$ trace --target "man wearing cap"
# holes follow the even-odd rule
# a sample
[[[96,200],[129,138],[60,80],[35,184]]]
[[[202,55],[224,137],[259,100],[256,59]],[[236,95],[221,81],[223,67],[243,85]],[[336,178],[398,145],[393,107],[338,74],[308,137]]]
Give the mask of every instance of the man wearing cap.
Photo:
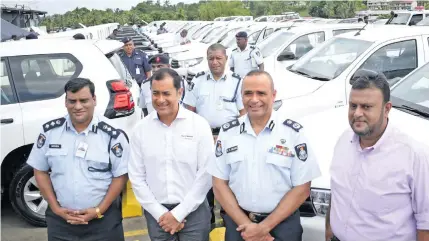
[[[132,76],[137,82],[140,87],[142,82],[147,79],[151,77],[151,67],[148,62],[147,56],[144,52],[140,50],[135,48],[133,41],[130,37],[125,37],[121,40],[124,44],[123,52],[120,55],[123,62],[126,66]]]
[[[154,109],[153,105],[152,104],[152,95],[150,86],[150,82],[152,78],[153,77],[150,77],[143,82],[141,86],[141,91],[139,101],[139,107],[143,109],[144,116],[146,116],[151,113]],[[151,65],[153,74],[154,73],[161,68],[171,68],[170,61],[169,57],[167,55],[163,54],[159,54],[152,56],[149,60],[149,64]],[[182,84],[183,91],[182,96],[180,100],[180,104],[182,102],[185,95],[185,90],[184,81],[182,78],[181,86]]]
[[[262,55],[260,51],[256,46],[252,46],[248,45],[248,36],[246,32],[242,31],[236,34],[237,48],[233,49],[230,57],[229,64],[231,71],[232,71],[243,77],[248,73],[253,70],[259,70],[263,71],[264,69],[263,59]]]

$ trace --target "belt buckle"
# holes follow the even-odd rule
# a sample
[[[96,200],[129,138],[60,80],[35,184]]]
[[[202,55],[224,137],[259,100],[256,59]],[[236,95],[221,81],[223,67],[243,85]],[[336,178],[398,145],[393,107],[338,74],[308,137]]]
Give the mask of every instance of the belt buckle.
[[[258,214],[251,212],[250,211],[248,216],[249,218],[252,222],[257,222],[256,215]]]

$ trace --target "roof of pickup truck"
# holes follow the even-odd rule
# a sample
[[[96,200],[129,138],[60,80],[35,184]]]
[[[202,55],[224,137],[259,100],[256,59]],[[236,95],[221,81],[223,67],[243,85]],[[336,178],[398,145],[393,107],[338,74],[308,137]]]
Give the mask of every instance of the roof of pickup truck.
[[[342,35],[342,37],[349,37],[368,41],[375,42],[379,41],[382,42],[393,39],[402,38],[411,36],[424,35],[429,34],[429,26],[408,26],[386,25],[371,25],[373,24],[367,26],[362,30],[358,36],[355,36],[355,33],[347,33]]]

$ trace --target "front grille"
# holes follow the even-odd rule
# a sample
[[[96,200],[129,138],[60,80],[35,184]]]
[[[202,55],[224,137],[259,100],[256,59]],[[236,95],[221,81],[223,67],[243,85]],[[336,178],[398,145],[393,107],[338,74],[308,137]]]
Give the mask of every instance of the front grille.
[[[300,215],[302,217],[312,217],[316,216],[316,215],[314,211],[312,203],[310,197],[308,197],[304,203],[299,207]]]

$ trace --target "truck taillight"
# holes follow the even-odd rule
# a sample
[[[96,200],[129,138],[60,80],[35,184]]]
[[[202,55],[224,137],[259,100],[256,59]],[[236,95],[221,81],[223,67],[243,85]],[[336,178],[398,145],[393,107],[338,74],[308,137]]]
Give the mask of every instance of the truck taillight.
[[[106,82],[110,95],[110,100],[107,108],[105,114],[106,117],[110,119],[126,116],[128,116],[134,113],[134,109],[135,105],[132,95],[129,88],[124,81],[120,80],[114,80]]]

